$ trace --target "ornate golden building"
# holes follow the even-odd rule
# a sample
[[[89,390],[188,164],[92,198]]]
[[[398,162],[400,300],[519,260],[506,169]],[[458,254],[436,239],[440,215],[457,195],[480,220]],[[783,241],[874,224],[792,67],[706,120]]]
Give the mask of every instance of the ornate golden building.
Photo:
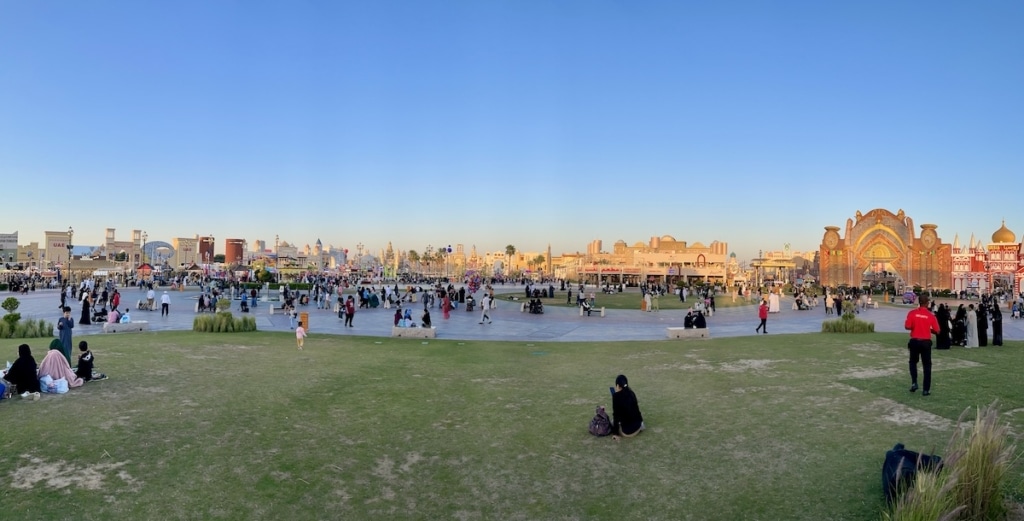
[[[842,236],[838,226],[826,226],[819,252],[820,278],[823,286],[862,286],[874,283],[891,283],[898,287],[920,286],[937,290],[951,289],[951,245],[940,240],[934,224],[922,224],[920,236],[916,236],[912,219],[906,216],[901,208],[896,215],[884,209],[874,209],[865,214],[857,211],[854,219],[848,219]]]

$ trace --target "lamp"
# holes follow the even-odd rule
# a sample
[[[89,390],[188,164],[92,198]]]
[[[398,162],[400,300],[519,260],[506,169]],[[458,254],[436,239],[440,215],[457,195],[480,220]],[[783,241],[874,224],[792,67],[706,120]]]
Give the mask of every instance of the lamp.
[[[72,283],[71,272],[72,252],[73,246],[73,236],[74,230],[70,225],[67,232],[68,238],[67,244],[66,246],[68,250],[68,283],[71,284]]]

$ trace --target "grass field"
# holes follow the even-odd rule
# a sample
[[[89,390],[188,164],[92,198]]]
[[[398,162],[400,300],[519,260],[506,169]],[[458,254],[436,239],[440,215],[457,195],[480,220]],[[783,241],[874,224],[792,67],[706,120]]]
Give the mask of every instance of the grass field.
[[[89,337],[100,369],[112,377],[62,395],[1,403],[0,465],[7,475],[0,505],[9,519],[448,519],[875,520],[881,509],[880,470],[884,452],[899,440],[912,449],[941,451],[963,409],[997,399],[1014,432],[1024,432],[1024,395],[1018,381],[1024,358],[1023,344],[974,350],[936,351],[933,396],[907,393],[905,335],[801,335],[720,339],[694,342],[542,343],[401,340],[312,336],[300,353],[287,333],[205,334],[178,332]],[[638,437],[618,442],[590,436],[585,429],[596,404],[610,404],[608,388],[619,372],[630,377],[649,429]],[[0,351],[13,360],[18,341],[0,341]],[[1019,468],[1010,491],[1019,496]],[[37,360],[45,343],[33,342]]]

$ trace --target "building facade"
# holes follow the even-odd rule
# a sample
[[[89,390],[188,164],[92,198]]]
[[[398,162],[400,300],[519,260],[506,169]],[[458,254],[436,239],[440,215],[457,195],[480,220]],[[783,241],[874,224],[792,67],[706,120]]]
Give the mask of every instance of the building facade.
[[[942,242],[934,224],[922,224],[920,236],[916,233],[912,220],[901,209],[895,214],[883,209],[874,209],[865,214],[857,211],[854,219],[848,219],[843,234],[838,226],[826,226],[819,252],[819,274],[822,285],[830,287],[848,286],[857,287],[879,284],[891,284],[898,288],[918,286],[937,290],[952,289],[952,245]]]

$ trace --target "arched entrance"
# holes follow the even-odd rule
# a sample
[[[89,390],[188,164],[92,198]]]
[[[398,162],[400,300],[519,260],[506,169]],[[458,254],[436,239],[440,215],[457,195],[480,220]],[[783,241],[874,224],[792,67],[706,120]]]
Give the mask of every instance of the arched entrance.
[[[916,285],[946,290],[951,284],[951,247],[938,238],[935,225],[921,224],[920,236],[916,236],[913,221],[901,211],[895,214],[883,209],[876,209],[864,214],[856,212],[856,220],[848,218],[844,234],[840,235],[840,227],[827,225],[819,251],[821,283],[825,286],[880,286],[884,284],[895,285],[896,289]]]

